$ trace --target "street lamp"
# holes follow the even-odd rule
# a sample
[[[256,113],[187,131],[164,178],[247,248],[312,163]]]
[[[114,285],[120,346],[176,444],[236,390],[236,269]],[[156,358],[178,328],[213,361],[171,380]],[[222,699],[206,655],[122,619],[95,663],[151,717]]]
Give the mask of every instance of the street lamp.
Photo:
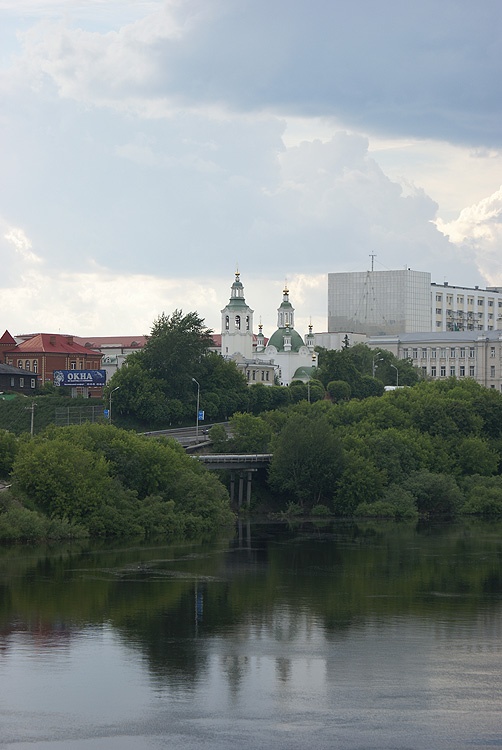
[[[199,421],[199,415],[200,393],[200,385],[198,381],[194,378],[192,376],[192,380],[197,386],[197,397],[196,418],[196,440],[198,443]]]
[[[396,370],[396,387],[400,386],[399,385],[399,374],[398,367],[392,364],[390,364],[391,367]]]
[[[112,421],[112,394],[120,388],[120,386],[116,387],[110,391],[109,400],[109,422],[111,425]]]
[[[380,361],[383,361],[383,357],[378,356],[374,356],[372,362],[372,376],[374,379],[376,371],[378,365],[376,363]]]

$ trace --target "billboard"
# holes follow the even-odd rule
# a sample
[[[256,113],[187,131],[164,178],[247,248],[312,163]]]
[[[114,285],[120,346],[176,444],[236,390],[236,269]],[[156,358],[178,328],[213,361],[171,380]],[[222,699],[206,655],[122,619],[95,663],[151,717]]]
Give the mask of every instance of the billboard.
[[[55,370],[53,377],[55,386],[89,386],[94,387],[106,385],[106,370]]]

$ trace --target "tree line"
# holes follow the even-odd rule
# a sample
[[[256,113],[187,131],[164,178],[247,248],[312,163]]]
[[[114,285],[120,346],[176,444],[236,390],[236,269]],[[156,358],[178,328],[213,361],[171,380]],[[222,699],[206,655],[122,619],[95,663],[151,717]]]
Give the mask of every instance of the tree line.
[[[452,517],[459,513],[492,516],[502,516],[502,394],[482,387],[473,380],[452,380],[425,382],[364,399],[335,402],[325,399],[310,404],[306,401],[257,415],[237,413],[230,420],[230,439],[221,427],[215,426],[209,431],[218,452],[273,452],[273,457],[267,479],[268,488],[281,495],[283,512],[302,514],[403,518],[432,517]]]

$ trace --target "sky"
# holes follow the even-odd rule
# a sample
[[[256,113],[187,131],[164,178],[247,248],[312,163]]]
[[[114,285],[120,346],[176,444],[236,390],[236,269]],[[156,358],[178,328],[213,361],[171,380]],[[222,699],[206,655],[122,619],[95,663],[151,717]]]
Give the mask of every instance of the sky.
[[[274,332],[283,288],[287,283],[299,333],[327,330],[327,273],[337,272],[410,268],[431,273],[432,281],[469,286],[502,286],[502,9],[500,0],[378,0],[0,0],[0,326],[14,335],[39,331],[94,335],[147,334],[160,313],[197,311],[211,329],[221,331],[221,313],[238,269],[247,301],[268,337]]]

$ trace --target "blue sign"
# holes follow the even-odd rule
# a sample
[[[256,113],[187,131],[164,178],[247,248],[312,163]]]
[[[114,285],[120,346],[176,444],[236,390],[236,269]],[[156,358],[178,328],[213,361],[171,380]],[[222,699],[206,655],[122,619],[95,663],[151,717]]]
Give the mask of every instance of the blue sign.
[[[54,386],[89,386],[94,387],[106,385],[106,370],[54,370]]]
[[[204,419],[204,410],[199,410],[198,415],[198,419],[199,421],[203,421]]]
[[[104,412],[103,413],[105,418],[109,418],[109,409],[104,409]]]

